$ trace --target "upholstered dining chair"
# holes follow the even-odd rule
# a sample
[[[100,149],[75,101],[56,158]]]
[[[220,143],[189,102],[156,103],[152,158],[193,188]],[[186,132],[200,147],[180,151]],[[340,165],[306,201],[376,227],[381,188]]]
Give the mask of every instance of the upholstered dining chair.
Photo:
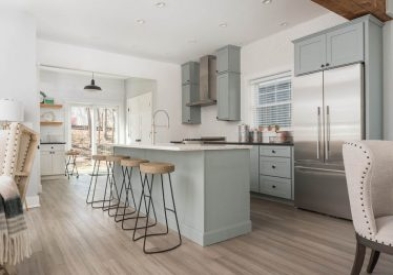
[[[351,274],[356,275],[360,273],[364,260],[366,248],[371,248],[372,252],[367,269],[367,273],[372,273],[377,263],[380,253],[384,253],[393,254],[393,141],[360,141],[362,142],[345,143],[343,146],[343,153],[345,169],[353,222],[356,234],[356,253]]]
[[[7,175],[12,177],[16,183],[18,187],[21,199],[25,204],[26,209],[28,208],[26,201],[26,192],[29,178],[34,159],[37,149],[39,137],[37,133],[20,123],[11,123],[8,129],[0,131],[0,175]]]

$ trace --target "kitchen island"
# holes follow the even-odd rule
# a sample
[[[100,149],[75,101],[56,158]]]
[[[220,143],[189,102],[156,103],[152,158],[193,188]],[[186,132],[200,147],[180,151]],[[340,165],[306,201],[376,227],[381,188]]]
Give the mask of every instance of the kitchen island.
[[[223,241],[251,232],[250,209],[250,146],[239,145],[159,144],[155,145],[147,144],[137,144],[133,145],[114,145],[114,153],[133,157],[146,159],[152,162],[169,162],[175,165],[175,171],[171,174],[177,211],[182,235],[200,245],[204,246]],[[154,202],[159,222],[164,222],[164,216],[161,193],[156,189],[160,189],[159,177],[154,178],[155,183],[153,191]],[[139,174],[134,173],[132,178],[135,194],[139,201],[141,189]],[[171,229],[176,230],[174,219],[169,213],[169,225]],[[117,169],[117,178],[121,179],[121,171]]]

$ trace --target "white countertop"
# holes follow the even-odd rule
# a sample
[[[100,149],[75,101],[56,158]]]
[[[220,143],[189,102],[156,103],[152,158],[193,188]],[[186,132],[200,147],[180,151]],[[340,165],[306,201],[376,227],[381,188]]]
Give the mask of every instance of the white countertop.
[[[206,144],[181,144],[165,143],[149,144],[135,143],[127,145],[123,144],[114,144],[113,147],[123,148],[142,149],[154,150],[173,151],[203,151],[224,150],[230,150],[247,149],[251,149],[253,146],[243,145],[238,145]]]

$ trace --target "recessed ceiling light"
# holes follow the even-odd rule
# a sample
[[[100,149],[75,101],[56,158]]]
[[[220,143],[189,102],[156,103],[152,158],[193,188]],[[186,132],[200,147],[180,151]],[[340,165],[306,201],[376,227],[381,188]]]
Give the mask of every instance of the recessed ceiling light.
[[[229,25],[225,22],[222,23],[221,24],[220,22],[219,27],[224,28],[225,28]]]
[[[272,0],[262,0],[260,1],[264,4],[271,4],[272,2]]]
[[[164,2],[158,2],[154,5],[159,8],[164,8],[166,5],[166,3]]]
[[[145,20],[141,19],[139,19],[135,21],[139,24],[145,24],[146,23]]]
[[[283,22],[279,25],[282,27],[284,27],[288,26],[289,23],[287,22]]]
[[[188,40],[189,45],[190,44],[194,44],[197,43],[197,40],[195,39],[192,39]]]

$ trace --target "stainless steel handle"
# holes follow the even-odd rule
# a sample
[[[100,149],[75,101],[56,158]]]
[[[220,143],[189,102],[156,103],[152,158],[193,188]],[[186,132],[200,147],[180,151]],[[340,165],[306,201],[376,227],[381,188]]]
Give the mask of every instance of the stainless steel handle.
[[[318,121],[317,126],[317,132],[318,130],[317,137],[318,135],[317,144],[317,159],[320,159],[320,147],[321,131],[321,107],[318,107],[317,110]]]
[[[326,107],[326,147],[325,145],[326,150],[325,159],[328,160],[329,160],[330,148],[330,109],[328,105]]]
[[[301,166],[297,166],[296,165],[295,170],[306,171],[314,171],[327,172],[339,174],[345,174],[345,171],[343,170],[331,169],[321,168],[311,167]]]

